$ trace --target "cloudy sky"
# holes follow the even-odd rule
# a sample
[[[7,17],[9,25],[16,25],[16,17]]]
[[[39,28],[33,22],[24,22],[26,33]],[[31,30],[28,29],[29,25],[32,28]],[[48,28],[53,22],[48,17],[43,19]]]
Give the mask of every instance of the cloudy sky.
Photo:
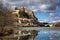
[[[11,8],[12,9],[14,9],[16,7],[24,6],[24,7],[33,11],[34,11],[35,16],[37,17],[39,22],[50,22],[48,23],[60,21],[60,0],[3,0],[3,3],[5,7],[7,3]]]

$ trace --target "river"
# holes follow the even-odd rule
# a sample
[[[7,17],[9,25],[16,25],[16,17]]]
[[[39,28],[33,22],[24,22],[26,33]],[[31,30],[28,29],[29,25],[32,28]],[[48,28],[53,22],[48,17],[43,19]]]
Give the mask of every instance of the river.
[[[46,27],[22,27],[19,29],[24,30],[28,30],[26,29],[31,30],[37,30],[38,31],[38,35],[33,39],[36,40],[60,40],[60,27],[52,27],[54,28]]]

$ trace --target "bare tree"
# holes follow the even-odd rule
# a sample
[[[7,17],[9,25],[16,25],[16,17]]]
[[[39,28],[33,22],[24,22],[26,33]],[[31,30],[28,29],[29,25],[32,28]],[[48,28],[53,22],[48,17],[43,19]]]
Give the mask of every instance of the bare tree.
[[[5,11],[3,11],[3,6],[2,2],[0,2],[0,35],[8,34],[12,32],[13,32],[14,29],[13,25],[14,27],[13,21],[14,23],[14,17],[13,19],[12,10],[11,12],[8,8],[8,6],[4,8]],[[7,32],[7,33],[6,34],[6,32]]]

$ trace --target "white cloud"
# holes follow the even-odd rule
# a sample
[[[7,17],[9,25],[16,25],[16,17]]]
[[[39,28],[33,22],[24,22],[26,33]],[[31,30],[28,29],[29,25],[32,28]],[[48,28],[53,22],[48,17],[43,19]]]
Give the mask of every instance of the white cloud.
[[[53,21],[49,22],[52,23],[60,22],[60,20],[55,20]]]
[[[57,15],[54,13],[50,13],[49,16],[51,17],[55,17]]]
[[[38,9],[34,9],[31,11],[36,12],[38,11]]]
[[[59,22],[60,22],[60,20],[56,21]]]
[[[43,4],[41,5],[40,6],[41,11],[42,10],[45,10],[51,5],[47,4]]]

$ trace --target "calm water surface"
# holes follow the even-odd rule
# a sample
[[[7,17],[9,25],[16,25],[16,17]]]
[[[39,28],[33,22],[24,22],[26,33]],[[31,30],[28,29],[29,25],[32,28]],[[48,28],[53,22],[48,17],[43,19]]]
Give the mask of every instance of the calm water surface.
[[[22,27],[19,29],[23,30],[30,29],[31,30],[35,30],[39,31],[37,36],[36,36],[34,40],[60,40],[60,27],[51,27],[53,28],[47,27]]]
[[[35,38],[34,40],[60,40],[60,32],[58,31],[42,31],[38,32],[38,34]]]

